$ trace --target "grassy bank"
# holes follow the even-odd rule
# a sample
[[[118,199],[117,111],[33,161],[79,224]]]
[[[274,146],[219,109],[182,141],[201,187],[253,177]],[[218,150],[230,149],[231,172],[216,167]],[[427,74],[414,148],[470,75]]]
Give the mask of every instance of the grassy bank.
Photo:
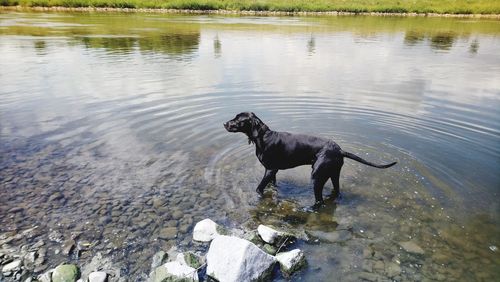
[[[291,1],[281,0],[0,0],[0,5],[5,6],[46,7],[95,7],[165,9],[210,10],[255,11],[313,12],[335,11],[360,13],[365,12],[394,13],[428,13],[451,14],[500,14],[500,0],[376,0],[295,0]]]

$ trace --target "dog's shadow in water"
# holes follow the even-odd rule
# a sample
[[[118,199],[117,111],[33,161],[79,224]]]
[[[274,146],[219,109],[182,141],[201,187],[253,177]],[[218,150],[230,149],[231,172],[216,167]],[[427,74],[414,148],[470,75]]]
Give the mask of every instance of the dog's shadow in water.
[[[311,187],[306,188],[302,185],[286,181],[279,181],[277,187],[272,186],[268,186],[265,191],[263,196],[259,199],[255,208],[250,210],[252,218],[256,223],[288,228],[310,230],[334,231],[338,225],[339,218],[335,215],[338,207],[341,206],[355,204],[362,204],[363,199],[359,194],[355,194],[349,191],[341,192],[341,196],[335,200],[331,195],[326,195],[324,205],[318,208],[310,205],[314,200],[313,192]],[[325,189],[325,191],[331,191],[331,189]]]

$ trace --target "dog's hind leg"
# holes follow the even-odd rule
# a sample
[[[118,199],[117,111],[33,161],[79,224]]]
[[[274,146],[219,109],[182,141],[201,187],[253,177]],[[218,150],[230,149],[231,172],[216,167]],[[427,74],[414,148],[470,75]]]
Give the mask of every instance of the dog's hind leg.
[[[272,185],[276,187],[276,174],[275,172],[271,179],[271,181]]]
[[[333,199],[336,199],[340,194],[340,186],[339,181],[341,169],[342,165],[334,167],[334,170],[330,177],[333,187],[332,195]]]
[[[261,181],[256,190],[260,195],[263,195],[264,189],[267,185],[270,182],[276,179],[275,177],[278,170],[270,170],[266,169],[264,176]]]
[[[325,184],[328,179],[328,176],[325,175],[324,177],[323,175],[315,178],[313,178],[313,186],[315,197],[315,202],[314,206],[317,207],[318,207],[324,204],[323,195],[322,197],[323,188]]]
[[[324,186],[331,174],[331,164],[329,159],[325,155],[320,153],[317,158],[312,167],[313,168],[311,177],[313,181],[313,186],[315,198],[315,207],[318,207],[324,203],[322,194]]]

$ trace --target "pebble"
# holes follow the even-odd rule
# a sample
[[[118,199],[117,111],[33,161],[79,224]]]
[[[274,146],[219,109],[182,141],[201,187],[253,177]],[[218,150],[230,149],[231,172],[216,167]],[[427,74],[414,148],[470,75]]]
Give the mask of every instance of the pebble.
[[[154,198],[152,202],[152,206],[155,208],[159,208],[163,206],[165,203],[163,199],[158,198]]]
[[[14,207],[7,211],[7,213],[13,213],[22,212],[24,209],[20,207]]]
[[[175,220],[177,220],[183,217],[184,213],[182,211],[178,210],[174,211],[172,214],[172,218]]]
[[[15,260],[3,266],[2,271],[2,273],[14,272],[20,270],[20,269],[22,262],[21,260]]]
[[[419,254],[421,255],[425,253],[423,249],[415,243],[411,241],[406,241],[408,242],[400,242],[399,245],[406,251],[410,253]]]
[[[384,281],[388,280],[388,279],[380,275],[378,275],[373,273],[363,272],[359,274],[359,278],[363,280],[372,281]]]
[[[362,269],[367,272],[372,272],[373,270],[373,261],[371,260],[364,260],[362,265]]]
[[[63,242],[63,235],[57,231],[56,230],[52,230],[54,231],[50,232],[48,236],[49,240],[54,242],[61,243]]]
[[[89,274],[89,279],[88,277],[89,282],[105,282],[107,279],[107,273],[100,271],[96,272],[93,272]]]
[[[378,260],[373,263],[373,270],[376,272],[383,273],[384,269],[385,269],[385,265],[383,261],[379,260]]]
[[[43,246],[44,244],[45,246],[45,242],[42,240],[40,240],[36,242],[32,247],[33,249],[37,249]]]
[[[33,269],[35,265],[36,256],[36,252],[34,251],[30,252],[28,252],[24,257],[23,263],[25,267],[29,269]]]
[[[394,263],[390,262],[392,263],[387,264],[385,270],[388,277],[394,277],[400,274],[401,272],[401,268],[398,264]]]
[[[165,240],[175,239],[177,236],[178,231],[176,227],[165,227],[167,228],[162,228],[159,233],[158,238]]]
[[[318,238],[319,240],[324,242],[335,243],[344,242],[350,240],[352,237],[352,233],[346,230],[341,230],[339,231],[330,232],[318,231],[308,231],[307,233],[314,237]]]
[[[63,199],[65,197],[60,193],[55,193],[51,195],[48,200],[49,202],[56,201]]]
[[[74,248],[75,246],[75,241],[71,239],[65,241],[62,247],[62,253],[65,255],[69,255]]]

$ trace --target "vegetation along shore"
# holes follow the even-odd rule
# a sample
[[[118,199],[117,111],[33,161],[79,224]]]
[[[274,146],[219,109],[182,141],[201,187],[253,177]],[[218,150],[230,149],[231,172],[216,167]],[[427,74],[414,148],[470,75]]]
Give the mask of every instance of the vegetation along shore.
[[[402,0],[307,0],[287,1],[281,0],[0,0],[0,5],[10,7],[14,6],[26,8],[31,7],[59,9],[80,10],[105,10],[109,8],[125,11],[146,10],[160,10],[164,12],[177,12],[216,13],[284,14],[341,14],[345,13],[366,14],[392,14],[457,15],[500,15],[500,0],[410,0]]]

